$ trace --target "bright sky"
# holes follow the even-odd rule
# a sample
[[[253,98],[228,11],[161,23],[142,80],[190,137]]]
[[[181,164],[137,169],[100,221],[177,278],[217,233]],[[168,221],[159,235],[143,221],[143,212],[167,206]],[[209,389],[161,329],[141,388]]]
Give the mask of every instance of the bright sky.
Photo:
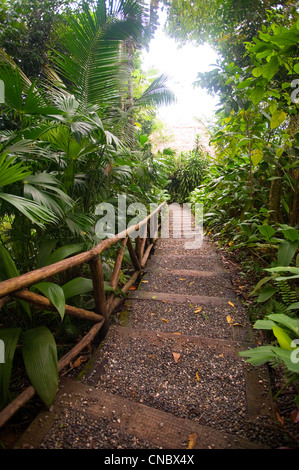
[[[165,19],[165,14],[163,11],[159,16],[161,25],[150,44],[149,52],[143,52],[143,67],[145,71],[151,68],[158,69],[160,74],[165,73],[169,78],[168,85],[175,93],[177,97],[177,104],[160,108],[160,117],[168,122],[172,122],[177,119],[185,121],[196,116],[206,121],[212,118],[216,109],[217,99],[207,94],[206,90],[199,87],[193,89],[192,84],[196,79],[198,72],[205,72],[213,69],[217,59],[217,55],[208,45],[195,47],[190,45],[179,48],[174,39],[169,38],[163,33],[162,29]]]

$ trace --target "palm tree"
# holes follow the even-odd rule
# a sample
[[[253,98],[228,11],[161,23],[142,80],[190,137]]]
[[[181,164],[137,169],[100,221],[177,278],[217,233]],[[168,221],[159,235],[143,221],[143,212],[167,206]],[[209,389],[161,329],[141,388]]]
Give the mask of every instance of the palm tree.
[[[132,59],[134,51],[145,46],[148,35],[150,17],[146,8],[139,1],[131,0],[110,1],[108,8],[103,0],[98,0],[93,10],[84,2],[81,15],[69,18],[65,25],[60,28],[66,52],[64,54],[56,51],[53,56],[53,61],[58,73],[68,81],[74,94],[83,106],[95,105],[99,107],[99,114],[104,124],[108,125],[110,130],[118,132],[118,137],[123,141],[132,145],[133,133],[133,110],[138,106],[146,107],[155,105],[168,104],[174,101],[174,95],[166,86],[167,77],[163,75],[155,79],[140,99],[133,99],[131,74],[133,70]],[[124,127],[128,127],[126,138],[124,138]]]

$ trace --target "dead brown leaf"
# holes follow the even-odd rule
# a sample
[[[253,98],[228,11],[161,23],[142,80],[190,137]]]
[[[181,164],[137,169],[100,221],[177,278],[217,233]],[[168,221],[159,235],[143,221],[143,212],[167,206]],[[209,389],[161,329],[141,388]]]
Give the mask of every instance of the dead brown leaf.
[[[72,365],[72,368],[76,368],[81,366],[80,365],[88,360],[88,357],[84,356],[79,356],[76,360]]]
[[[294,423],[299,423],[299,411],[297,408],[295,409],[291,412],[291,418]]]
[[[181,355],[180,353],[173,352],[174,361],[177,363]]]
[[[196,433],[191,433],[188,438],[188,444],[187,449],[193,449],[196,443],[197,435]]]
[[[276,414],[277,421],[278,420],[282,427],[284,427],[285,422],[284,421],[284,417],[281,416],[278,412],[277,410],[275,414]]]

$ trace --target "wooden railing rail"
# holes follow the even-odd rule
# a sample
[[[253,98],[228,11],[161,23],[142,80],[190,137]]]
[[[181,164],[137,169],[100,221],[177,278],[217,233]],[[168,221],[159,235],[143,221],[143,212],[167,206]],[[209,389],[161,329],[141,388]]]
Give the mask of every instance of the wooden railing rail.
[[[1,307],[1,299],[12,297],[22,300],[37,308],[52,311],[57,310],[46,297],[30,291],[28,288],[35,284],[75,267],[88,263],[90,267],[93,285],[93,293],[95,304],[95,312],[67,305],[65,307],[65,314],[90,321],[94,323],[90,330],[58,363],[58,371],[61,372],[95,337],[101,329],[106,333],[108,329],[109,316],[124,298],[112,293],[106,294],[103,271],[100,256],[104,251],[121,242],[121,246],[118,247],[113,270],[109,285],[115,290],[118,285],[125,249],[127,248],[135,271],[131,277],[120,290],[122,294],[126,294],[136,281],[147,261],[156,238],[151,238],[150,225],[151,219],[156,215],[158,216],[166,202],[162,202],[150,215],[136,225],[132,226],[113,237],[102,241],[90,250],[55,263],[7,280],[0,282],[0,309]],[[4,409],[0,413],[0,428],[15,414],[15,412],[34,396],[35,389],[31,386],[24,391]],[[143,238],[137,237],[134,246],[130,235],[138,230],[146,224]]]

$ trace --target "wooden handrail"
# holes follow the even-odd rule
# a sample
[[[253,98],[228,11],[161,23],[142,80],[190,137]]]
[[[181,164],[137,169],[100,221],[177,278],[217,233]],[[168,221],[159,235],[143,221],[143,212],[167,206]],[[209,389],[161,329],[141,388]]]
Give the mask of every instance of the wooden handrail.
[[[135,270],[132,276],[120,290],[122,294],[126,294],[136,281],[146,263],[155,241],[148,236],[148,222],[155,214],[159,213],[166,202],[165,201],[143,220],[137,224],[121,232],[112,238],[104,240],[90,250],[71,257],[53,264],[4,281],[0,282],[0,307],[8,297],[18,298],[40,309],[55,311],[56,309],[46,297],[29,291],[27,288],[41,281],[72,268],[88,263],[90,267],[93,284],[93,292],[95,303],[95,313],[84,309],[65,305],[66,314],[92,321],[94,324],[86,335],[64,356],[58,361],[58,371],[61,372],[85,347],[89,345],[99,331],[103,329],[105,334],[108,329],[108,323],[109,317],[122,300],[122,297],[118,297],[112,294],[106,299],[103,271],[99,255],[122,240],[122,246],[118,248],[110,284],[112,288],[116,289],[118,282],[125,249],[127,247]],[[36,394],[33,386],[29,386],[5,408],[0,413],[0,428],[28,401]],[[145,224],[147,224],[144,237],[136,239],[136,247],[135,250],[130,235]]]
[[[16,277],[0,282],[0,298],[7,295],[30,286],[69,269],[87,263],[109,248],[128,236],[135,231],[136,231],[162,209],[166,202],[163,202],[160,206],[142,221],[135,226],[132,226],[116,235],[115,237],[104,240],[90,250],[55,263],[45,267],[40,268]]]

